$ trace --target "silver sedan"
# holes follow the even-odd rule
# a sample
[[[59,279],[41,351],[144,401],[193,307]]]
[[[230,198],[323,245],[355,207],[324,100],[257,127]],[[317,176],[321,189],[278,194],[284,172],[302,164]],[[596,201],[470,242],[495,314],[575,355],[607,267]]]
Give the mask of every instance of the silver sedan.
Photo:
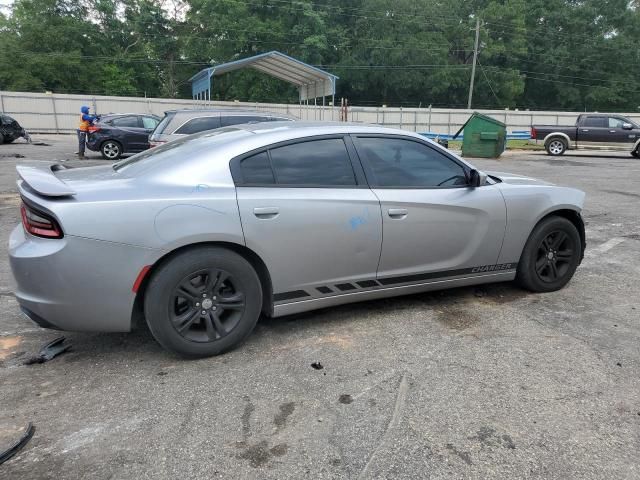
[[[129,331],[135,320],[144,318],[157,341],[169,350],[191,357],[219,354],[234,347],[249,335],[261,314],[273,317],[351,302],[459,286],[515,280],[530,291],[547,292],[562,288],[571,278],[584,255],[583,192],[516,175],[478,171],[471,164],[415,133],[364,125],[276,122],[237,126],[186,137],[111,165],[76,169],[18,167],[22,222],[10,237],[10,263],[17,283],[16,296],[24,312],[40,326],[79,331]]]

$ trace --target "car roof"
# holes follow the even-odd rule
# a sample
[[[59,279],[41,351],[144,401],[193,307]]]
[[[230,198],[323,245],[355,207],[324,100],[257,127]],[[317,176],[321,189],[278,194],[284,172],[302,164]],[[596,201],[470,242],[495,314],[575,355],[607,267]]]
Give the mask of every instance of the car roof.
[[[175,114],[179,113],[200,114],[215,114],[220,113],[229,114],[246,115],[248,114],[252,115],[273,116],[291,118],[289,115],[285,114],[266,111],[262,111],[247,109],[242,109],[231,107],[220,107],[222,108],[199,109],[178,109],[165,111],[165,114],[173,113]]]
[[[276,122],[265,122],[237,125],[233,126],[256,134],[268,134],[272,132],[287,132],[293,136],[322,135],[334,133],[368,133],[402,135],[423,137],[409,131],[371,124],[350,122],[298,121],[294,122],[274,121]]]

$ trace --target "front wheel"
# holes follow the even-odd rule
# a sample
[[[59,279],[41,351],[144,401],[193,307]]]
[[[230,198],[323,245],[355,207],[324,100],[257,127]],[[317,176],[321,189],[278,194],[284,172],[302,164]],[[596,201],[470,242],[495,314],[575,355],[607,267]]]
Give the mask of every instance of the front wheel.
[[[122,147],[117,141],[107,140],[102,144],[101,149],[101,153],[103,158],[109,160],[116,160],[120,158],[122,154]]]
[[[153,275],[145,294],[144,308],[146,320],[154,337],[163,347],[180,355],[194,358],[216,355],[234,348],[248,336],[256,325],[262,307],[262,289],[257,273],[246,259],[234,252],[216,247],[198,247],[187,251],[162,264]]]
[[[636,158],[640,158],[640,147],[639,145],[636,149],[631,152],[631,155]]]
[[[568,148],[568,145],[564,139],[559,137],[553,137],[545,144],[545,148],[548,154],[554,156],[559,156],[564,154]]]
[[[549,292],[558,290],[564,287],[572,277],[580,262],[582,251],[582,245],[580,235],[572,222],[562,217],[553,216],[543,220],[535,227],[525,245],[518,267],[516,281],[526,289],[536,292]]]

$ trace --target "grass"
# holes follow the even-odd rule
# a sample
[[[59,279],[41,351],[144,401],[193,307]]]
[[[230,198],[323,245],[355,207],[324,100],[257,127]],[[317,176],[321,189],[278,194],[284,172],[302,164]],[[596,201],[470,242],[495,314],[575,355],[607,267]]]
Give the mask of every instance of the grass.
[[[529,140],[524,140],[515,139],[511,140],[507,140],[507,150],[544,150],[544,146],[541,144],[537,144],[533,141]],[[449,143],[449,149],[460,150],[462,146],[462,142],[457,140],[450,140]]]

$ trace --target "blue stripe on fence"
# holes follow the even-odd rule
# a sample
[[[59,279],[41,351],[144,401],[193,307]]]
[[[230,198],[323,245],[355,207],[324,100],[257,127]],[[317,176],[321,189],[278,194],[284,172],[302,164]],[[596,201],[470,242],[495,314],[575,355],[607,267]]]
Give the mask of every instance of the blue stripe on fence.
[[[530,130],[523,130],[521,131],[515,130],[510,133],[507,133],[507,139],[510,140],[514,139],[523,140],[527,140],[531,139],[531,134]],[[421,135],[431,139],[439,138],[442,139],[452,140],[453,135],[445,134],[441,134],[430,132],[417,132]],[[456,138],[456,140],[463,140],[463,133]]]

